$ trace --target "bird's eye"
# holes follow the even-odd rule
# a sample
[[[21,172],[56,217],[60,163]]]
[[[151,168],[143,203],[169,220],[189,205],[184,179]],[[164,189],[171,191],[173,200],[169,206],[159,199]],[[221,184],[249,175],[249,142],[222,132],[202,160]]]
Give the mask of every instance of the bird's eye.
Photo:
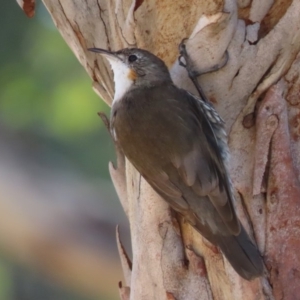
[[[137,56],[135,55],[131,55],[128,57],[128,61],[131,62],[133,62],[137,60]]]

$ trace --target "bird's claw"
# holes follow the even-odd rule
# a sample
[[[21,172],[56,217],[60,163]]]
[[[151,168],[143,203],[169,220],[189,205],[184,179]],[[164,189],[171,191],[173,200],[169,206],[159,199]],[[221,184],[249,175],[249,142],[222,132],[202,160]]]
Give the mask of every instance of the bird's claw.
[[[187,38],[184,38],[179,45],[179,54],[180,54],[178,58],[179,65],[183,67],[187,68],[186,59],[188,56],[186,49],[186,47],[185,43],[187,40]],[[185,60],[185,64],[182,60],[183,57]]]
[[[196,77],[197,75],[195,71],[194,69],[193,71],[193,63],[189,55],[188,55],[185,43],[188,39],[189,38],[184,38],[179,45],[179,55],[178,59],[179,65],[185,68],[186,68],[187,71],[189,75],[189,77]],[[182,59],[184,59],[185,62],[184,63]]]
[[[179,45],[179,55],[178,59],[179,65],[183,67],[187,70],[189,78],[190,78],[198,92],[203,101],[208,101],[200,85],[197,80],[198,72],[193,69],[193,65],[194,65],[190,57],[187,52],[185,43],[187,40],[187,38],[184,38]],[[182,60],[184,57],[185,63]]]
[[[184,38],[179,45],[179,55],[178,59],[179,65],[183,67],[187,70],[189,78],[191,79],[195,86],[195,87],[199,93],[200,97],[205,101],[207,101],[207,99],[200,85],[197,80],[197,77],[204,74],[217,71],[218,70],[222,68],[227,64],[229,57],[228,51],[226,50],[225,54],[223,57],[221,62],[207,69],[201,70],[195,70],[194,65],[194,64],[191,59],[187,52],[186,45],[187,38]],[[184,59],[184,63],[182,59]]]
[[[207,69],[200,72],[199,71],[199,75],[200,75],[213,72],[217,71],[223,68],[227,63],[229,59],[229,54],[227,49],[225,52],[225,53],[222,58],[221,62],[217,63],[219,64],[214,65],[211,67]]]

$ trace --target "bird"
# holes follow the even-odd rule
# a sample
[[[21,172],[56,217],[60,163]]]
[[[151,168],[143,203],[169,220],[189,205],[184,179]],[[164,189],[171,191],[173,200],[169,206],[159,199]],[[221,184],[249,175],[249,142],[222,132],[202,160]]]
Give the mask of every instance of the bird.
[[[187,91],[176,86],[172,81],[169,70],[163,60],[146,50],[138,48],[126,48],[116,51],[112,51],[99,48],[89,48],[88,50],[99,54],[109,62],[113,72],[115,89],[110,118],[110,128],[113,138],[128,159],[141,175],[160,196],[195,229],[212,244],[218,246],[237,273],[246,280],[251,280],[262,275],[263,271],[263,259],[257,247],[252,241],[237,216],[234,206],[234,192],[228,171],[229,151],[224,122],[211,104]]]

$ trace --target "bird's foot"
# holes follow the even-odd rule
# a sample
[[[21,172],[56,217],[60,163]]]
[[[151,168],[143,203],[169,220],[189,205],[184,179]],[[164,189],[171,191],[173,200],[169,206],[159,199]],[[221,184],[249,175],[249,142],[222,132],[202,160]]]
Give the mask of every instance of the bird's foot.
[[[195,69],[195,65],[187,52],[185,42],[186,44],[187,38],[184,38],[179,45],[179,55],[178,59],[179,65],[183,67],[187,70],[189,78],[191,79],[201,98],[205,101],[207,101],[207,99],[200,85],[197,80],[197,77],[204,74],[217,71],[218,70],[224,67],[227,64],[229,57],[227,49],[221,61],[221,62],[209,68],[201,70],[197,70]]]

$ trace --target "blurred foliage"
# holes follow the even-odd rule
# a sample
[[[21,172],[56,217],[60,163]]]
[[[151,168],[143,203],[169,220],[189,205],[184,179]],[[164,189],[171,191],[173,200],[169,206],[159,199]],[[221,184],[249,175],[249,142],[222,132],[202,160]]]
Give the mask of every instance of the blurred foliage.
[[[113,146],[106,129],[97,115],[98,111],[110,112],[106,104],[92,91],[90,79],[60,35],[41,1],[37,1],[36,16],[32,19],[27,18],[15,1],[2,1],[0,13],[0,41],[0,126],[13,133],[21,140],[30,145],[30,150],[37,160],[52,167],[56,165],[60,167],[65,164],[77,169],[90,178],[109,178],[107,165],[109,160],[114,160]],[[0,260],[0,300],[9,300],[34,299],[25,297],[25,293],[17,294],[15,288],[12,287],[12,283],[15,278],[15,268],[9,264]],[[48,299],[80,299],[73,296],[64,296],[60,298],[55,294],[54,289]],[[47,299],[39,297],[35,299]],[[42,150],[43,155],[39,155]]]
[[[11,269],[7,263],[5,261],[1,260],[0,261],[0,299],[5,300],[12,300],[11,295],[12,297],[12,293],[13,287],[12,289],[12,284],[11,275],[12,277]]]
[[[62,38],[55,27],[48,13],[40,1],[37,5],[36,16],[29,20],[14,1],[5,1],[0,12],[0,23],[1,27],[0,36],[1,41],[0,54],[1,59],[0,80],[1,85],[0,94],[0,119],[2,124],[16,131],[29,133],[35,139],[40,140],[53,150],[53,156],[61,155],[83,171],[92,176],[97,175],[108,178],[107,163],[112,158],[113,148],[105,128],[97,115],[98,111],[110,112],[108,106],[92,91],[90,79]]]

